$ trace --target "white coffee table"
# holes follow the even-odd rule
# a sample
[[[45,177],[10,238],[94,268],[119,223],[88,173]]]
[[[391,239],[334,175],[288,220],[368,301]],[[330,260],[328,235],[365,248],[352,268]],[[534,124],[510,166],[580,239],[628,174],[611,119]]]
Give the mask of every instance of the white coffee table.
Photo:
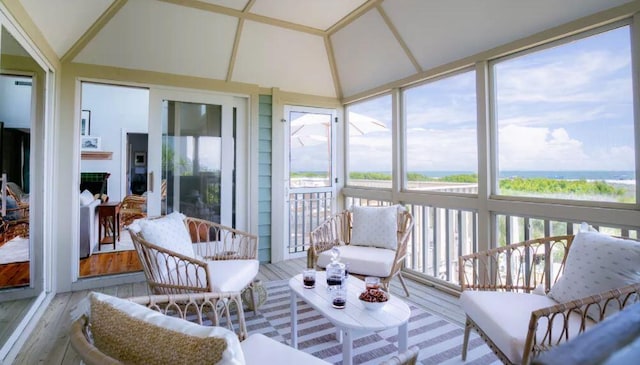
[[[338,330],[337,337],[338,341],[342,340],[343,346],[343,365],[352,365],[352,357],[353,338],[360,332],[371,332],[396,327],[398,328],[398,349],[400,353],[406,351],[408,346],[408,321],[411,313],[408,305],[393,295],[382,309],[375,311],[370,311],[364,308],[358,297],[364,290],[365,286],[363,281],[349,275],[347,282],[347,303],[345,309],[337,309],[332,306],[330,296],[327,290],[326,274],[323,270],[316,273],[316,284],[314,289],[304,289],[302,281],[302,275],[300,274],[290,279],[289,284],[291,295],[291,347],[298,348],[297,323],[297,298],[302,299],[331,322]]]

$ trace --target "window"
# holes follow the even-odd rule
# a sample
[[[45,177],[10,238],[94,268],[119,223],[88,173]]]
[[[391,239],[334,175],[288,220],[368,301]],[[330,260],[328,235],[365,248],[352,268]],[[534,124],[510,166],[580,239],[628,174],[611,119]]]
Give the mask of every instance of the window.
[[[635,203],[635,163],[632,75],[631,68],[630,26],[624,26],[561,44],[552,48],[540,49],[496,62],[491,66],[494,78],[495,118],[497,128],[498,194],[512,196],[540,197],[557,199]]]
[[[392,182],[392,131],[391,127],[392,119],[392,100],[390,95],[386,95],[348,106],[346,115],[347,127],[347,184],[353,186],[384,188],[391,188]]]
[[[443,191],[459,193],[477,193],[477,124],[475,71],[469,71],[408,89],[404,93],[406,120],[406,187],[411,190],[430,191]]]

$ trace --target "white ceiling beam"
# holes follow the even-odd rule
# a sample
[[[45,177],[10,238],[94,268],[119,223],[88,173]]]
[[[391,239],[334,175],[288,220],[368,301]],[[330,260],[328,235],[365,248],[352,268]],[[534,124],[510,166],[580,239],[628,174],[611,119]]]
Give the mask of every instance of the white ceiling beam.
[[[380,4],[375,7],[384,20],[387,26],[390,30],[399,44],[400,45],[418,73],[423,71],[422,67],[414,56],[395,26],[389,17]]]
[[[264,16],[247,12],[237,10],[196,0],[157,0],[159,1],[206,11],[237,17],[240,19],[249,20],[270,25],[288,29],[302,32],[320,36],[324,36],[325,31],[315,28]],[[248,5],[252,5],[251,1]]]
[[[329,35],[324,35],[324,42],[328,59],[329,64],[334,86],[335,90],[335,94],[337,99],[342,99],[342,90],[340,81],[339,76],[337,71],[337,67],[333,50],[333,47]]]
[[[233,70],[236,62],[237,52],[244,24],[244,19],[239,17],[233,46],[228,68],[226,79],[227,82],[231,82],[233,74]],[[254,5],[256,0],[250,0],[243,9],[243,13],[247,13]]]
[[[354,21],[367,12],[371,9],[381,4],[383,0],[368,0],[368,1],[344,17],[334,25],[327,29],[328,35],[331,35],[342,29]]]
[[[98,18],[89,28],[73,45],[61,58],[61,62],[71,62],[104,27],[127,2],[129,0],[115,0]]]

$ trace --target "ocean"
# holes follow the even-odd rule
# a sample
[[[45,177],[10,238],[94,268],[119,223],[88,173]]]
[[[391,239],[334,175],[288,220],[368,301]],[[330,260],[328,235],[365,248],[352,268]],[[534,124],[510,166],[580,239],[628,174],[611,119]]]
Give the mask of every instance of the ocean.
[[[621,182],[630,181],[635,182],[635,171],[597,171],[593,170],[575,171],[537,171],[525,170],[517,171],[513,171],[500,171],[499,178],[512,178],[516,177],[529,178],[546,178],[557,179],[578,180],[582,179],[589,180],[619,181]],[[475,172],[465,171],[421,171],[418,173],[431,177],[442,177],[451,175],[466,174],[472,174]]]

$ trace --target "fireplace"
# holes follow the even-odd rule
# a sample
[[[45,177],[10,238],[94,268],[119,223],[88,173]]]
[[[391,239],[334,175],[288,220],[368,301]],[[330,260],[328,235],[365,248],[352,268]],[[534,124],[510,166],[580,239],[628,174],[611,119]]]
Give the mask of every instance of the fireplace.
[[[103,194],[108,195],[108,187],[107,180],[111,173],[103,172],[94,172],[88,173],[81,173],[80,191],[89,190],[93,194]]]

